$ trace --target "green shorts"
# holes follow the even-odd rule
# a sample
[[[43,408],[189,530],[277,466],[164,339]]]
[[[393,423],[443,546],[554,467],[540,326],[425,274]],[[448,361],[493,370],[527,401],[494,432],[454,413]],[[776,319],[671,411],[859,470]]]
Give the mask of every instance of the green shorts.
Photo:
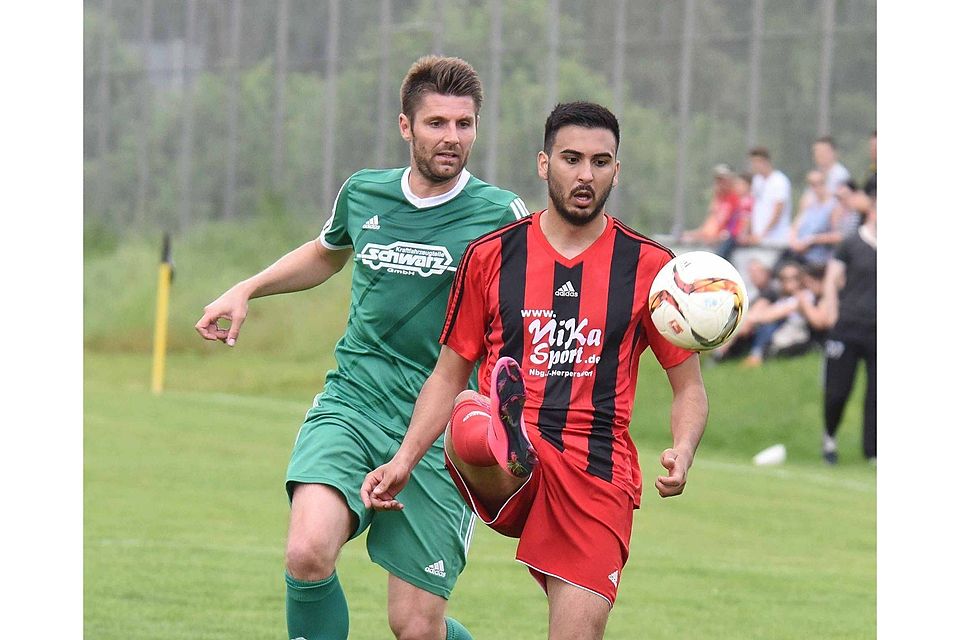
[[[308,411],[295,443],[287,472],[286,487],[290,500],[295,483],[312,483],[328,485],[340,491],[359,523],[351,538],[359,536],[369,527],[367,546],[369,557],[393,575],[428,592],[448,599],[459,575],[465,567],[466,555],[474,530],[475,516],[460,496],[445,469],[442,449],[434,445],[414,469],[409,482],[397,497],[405,506],[402,511],[376,511],[365,508],[358,492],[367,473],[390,460],[400,446],[400,440],[364,416],[338,402],[325,399]]]

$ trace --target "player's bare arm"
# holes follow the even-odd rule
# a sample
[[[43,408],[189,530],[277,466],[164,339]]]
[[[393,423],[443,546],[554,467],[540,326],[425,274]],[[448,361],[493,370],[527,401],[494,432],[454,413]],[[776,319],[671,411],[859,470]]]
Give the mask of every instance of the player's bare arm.
[[[204,308],[204,314],[194,327],[204,339],[224,342],[230,346],[234,345],[247,313],[249,299],[310,289],[324,282],[343,268],[350,256],[351,250],[332,250],[322,245],[318,238],[306,243],[282,257],[273,264],[254,276],[236,284]],[[227,319],[230,323],[228,328],[218,327],[219,319]]]
[[[408,481],[412,470],[441,434],[449,421],[457,395],[466,388],[474,363],[464,358],[448,347],[443,346],[434,370],[426,381],[418,397],[410,425],[398,451],[390,461],[367,474],[360,491],[365,507],[381,510],[399,510],[404,507],[396,498]]]
[[[673,393],[673,399],[671,413],[671,429],[673,436],[673,446],[662,452],[660,461],[669,474],[657,477],[656,486],[662,498],[680,495],[683,491],[686,483],[687,473],[692,464],[696,450],[704,433],[708,411],[708,403],[700,369],[699,357],[693,356],[666,371]]]

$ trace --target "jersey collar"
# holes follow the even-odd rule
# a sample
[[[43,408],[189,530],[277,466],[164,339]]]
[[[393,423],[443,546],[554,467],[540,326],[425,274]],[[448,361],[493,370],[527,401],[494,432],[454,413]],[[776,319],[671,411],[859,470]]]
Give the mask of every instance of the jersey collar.
[[[401,188],[404,196],[415,208],[422,209],[443,204],[453,199],[463,190],[472,175],[464,168],[461,172],[460,177],[452,189],[445,193],[425,198],[421,198],[415,195],[411,190],[409,184],[409,176],[411,171],[411,167],[407,167],[401,177]]]

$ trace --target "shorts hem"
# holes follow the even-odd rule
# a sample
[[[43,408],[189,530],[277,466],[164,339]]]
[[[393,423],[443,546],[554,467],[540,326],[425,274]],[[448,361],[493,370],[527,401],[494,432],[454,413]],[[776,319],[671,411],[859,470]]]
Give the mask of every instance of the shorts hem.
[[[292,491],[288,484],[292,483],[305,484],[315,484],[328,486],[336,490],[341,493],[348,508],[357,518],[358,522],[358,526],[348,539],[351,540],[359,536],[366,527],[363,526],[367,510],[365,508],[360,511],[357,510],[357,506],[350,501],[349,494],[349,490],[340,483],[329,478],[315,477],[286,477],[285,486],[288,497],[288,501],[292,503]],[[355,493],[359,493],[358,489]]]
[[[374,563],[380,566],[392,575],[420,589],[448,600],[452,592],[453,588],[445,589],[432,584],[416,576],[412,575],[389,562],[371,555],[370,558]]]
[[[533,473],[530,473],[524,481],[504,502],[492,518],[486,519],[490,514],[487,510],[480,505],[478,505],[471,489],[456,466],[444,452],[445,459],[448,463],[449,468],[453,470],[464,489],[469,499],[471,509],[485,525],[492,527],[496,524],[499,518],[504,511],[510,504],[524,489],[533,477]]]
[[[606,600],[611,610],[615,604],[611,599],[596,591],[555,574],[543,570],[517,557],[516,561],[526,566],[531,570],[554,578],[555,578],[573,586],[594,594]],[[547,593],[545,583],[538,580],[536,580],[546,595]]]

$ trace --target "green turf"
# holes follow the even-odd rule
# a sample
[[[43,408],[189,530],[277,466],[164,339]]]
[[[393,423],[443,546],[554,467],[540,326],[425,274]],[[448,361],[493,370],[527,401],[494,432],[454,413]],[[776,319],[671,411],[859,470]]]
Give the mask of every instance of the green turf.
[[[288,454],[302,417],[329,364],[329,354],[281,357],[269,351],[209,345],[170,357],[167,392],[157,397],[149,393],[149,357],[87,350],[84,363],[84,636],[101,640],[283,638],[283,551],[287,512],[283,481]],[[711,403],[710,426],[684,496],[664,501],[652,489],[660,449],[668,443],[667,406],[669,387],[651,359],[642,363],[634,428],[649,489],[636,516],[631,555],[606,637],[680,640],[688,638],[871,638],[876,636],[876,474],[857,456],[857,411],[851,406],[841,433],[841,465],[824,469],[817,460],[819,359],[811,356],[745,371],[732,364],[704,368]],[[463,576],[449,606],[479,639],[546,637],[546,601],[523,567],[513,561],[514,543],[479,526]],[[361,540],[346,545],[338,567],[351,607],[352,639],[386,638],[385,573],[367,560]],[[776,441],[788,444],[788,464],[775,468],[755,468],[748,463],[753,452]]]
[[[236,349],[200,341],[192,328],[205,305],[230,284],[257,271],[318,232],[322,220],[298,221],[277,213],[244,224],[212,223],[174,240],[175,279],[170,304],[170,351],[164,395],[149,394],[150,352],[159,239],[129,240],[109,251],[89,251],[84,260],[84,636],[98,640],[283,638],[283,552],[288,508],[283,483],[288,454],[303,415],[332,365],[332,347],[343,331],[349,297],[349,268],[315,291],[254,301]],[[708,430],[684,497],[663,502],[652,488],[659,451],[669,445],[669,386],[652,357],[641,360],[633,433],[650,489],[636,518],[632,551],[606,637],[681,640],[707,638],[864,638],[876,636],[876,473],[860,459],[858,418],[863,384],[859,382],[840,433],[841,465],[827,470],[820,463],[820,357],[814,354],[749,370],[704,361],[704,376],[712,406]],[[470,550],[469,565],[451,601],[450,610],[481,639],[546,637],[546,602],[535,583],[513,559],[514,544],[481,527]],[[351,607],[352,639],[387,638],[384,572],[367,560],[361,540],[345,546],[339,567]],[[774,470],[751,467],[751,455],[776,442],[788,446],[788,464]]]

